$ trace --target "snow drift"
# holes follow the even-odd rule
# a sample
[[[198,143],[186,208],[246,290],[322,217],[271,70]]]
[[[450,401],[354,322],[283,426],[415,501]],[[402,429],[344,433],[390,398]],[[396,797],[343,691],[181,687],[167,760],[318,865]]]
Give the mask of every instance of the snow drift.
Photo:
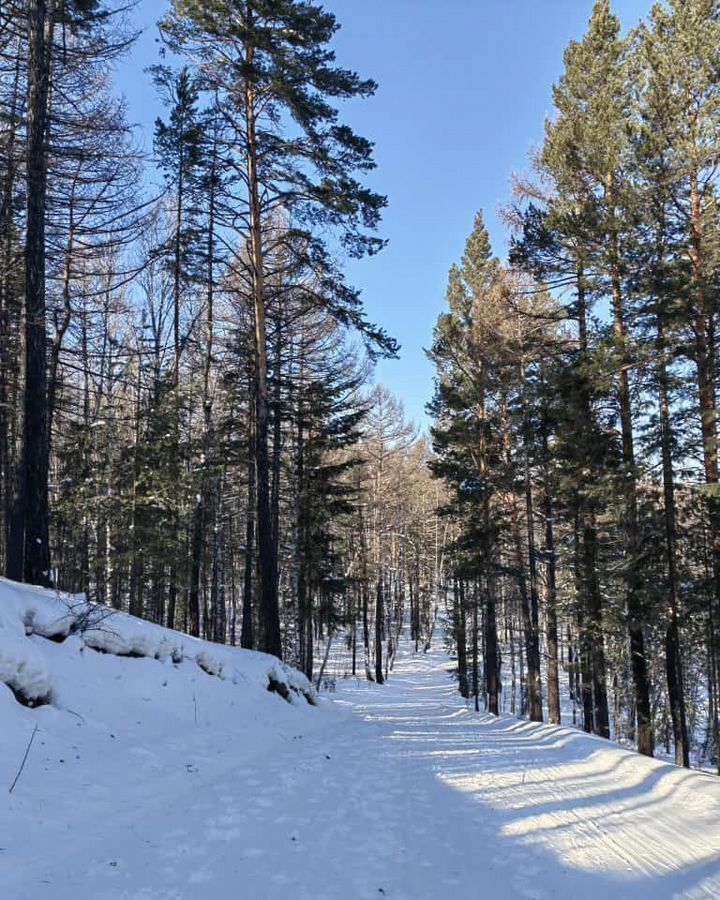
[[[120,657],[152,659],[163,665],[170,663],[177,666],[184,662],[195,664],[207,674],[235,684],[244,683],[274,690],[292,702],[301,698],[307,702],[314,703],[314,691],[305,676],[270,656],[206,642],[96,604],[89,604],[82,597],[31,587],[0,579],[0,681],[9,687],[18,701],[28,706],[55,704],[62,693],[63,666],[53,665],[54,656],[46,642],[63,643],[70,637],[75,638],[68,649],[66,663],[75,654],[87,649]]]

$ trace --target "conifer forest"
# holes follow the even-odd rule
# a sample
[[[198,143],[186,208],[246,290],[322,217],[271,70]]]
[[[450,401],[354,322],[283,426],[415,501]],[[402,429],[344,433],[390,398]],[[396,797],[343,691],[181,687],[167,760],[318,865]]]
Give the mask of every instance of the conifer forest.
[[[362,45],[362,71],[344,67],[342,9],[374,19],[414,14],[405,0],[165,0],[152,4],[152,61],[133,63],[147,0],[5,0],[0,2],[0,676],[25,723],[34,723],[39,742],[51,720],[26,718],[54,705],[84,722],[95,708],[57,684],[73,639],[102,653],[101,664],[122,666],[105,700],[124,716],[118,683],[133,691],[134,702],[156,696],[136,657],[163,660],[180,675],[191,659],[204,671],[197,685],[165,689],[190,698],[195,732],[217,708],[219,720],[233,717],[206,675],[260,684],[294,703],[338,698],[380,722],[422,723],[398,712],[406,685],[417,715],[428,714],[438,676],[446,708],[481,723],[500,759],[486,785],[482,769],[440,776],[459,791],[493,791],[507,777],[506,729],[612,749],[638,783],[669,764],[720,775],[720,3],[716,0],[636,2],[637,16],[622,21],[611,0],[579,1],[584,29],[550,63],[557,75],[510,181],[502,172],[483,175],[495,183],[495,196],[466,185],[467,220],[444,222],[456,261],[438,273],[446,291],[426,303],[381,290],[382,303],[367,303],[363,278],[391,249],[384,221],[393,209],[393,183],[384,186],[383,139],[353,123],[370,121],[384,85],[374,81],[372,49]],[[323,893],[317,886],[302,894],[248,855],[250,894],[176,886],[176,893],[144,893],[154,881],[127,881],[124,894],[59,882],[54,893],[32,892],[24,863],[8,897],[313,898],[450,897],[452,882],[349,887],[349,861]],[[678,825],[692,847],[704,834],[702,860],[680,844],[674,880],[631,881],[625,897],[720,897],[720,797],[713,778],[698,775],[672,809],[708,809],[708,823]],[[457,897],[610,897],[612,882],[567,882],[567,892],[544,894],[529,871]],[[424,401],[417,410],[394,384],[393,366],[413,351],[429,373]],[[118,73],[131,67],[149,102],[161,111],[150,129],[138,126]],[[424,346],[409,348],[388,324],[383,309],[424,322]],[[318,741],[328,767],[339,753],[361,758],[364,739]],[[14,798],[33,783],[34,731],[11,789]],[[363,756],[380,794],[392,796],[379,751]],[[407,113],[442,129],[436,94]],[[655,831],[618,836],[652,852]],[[476,0],[488,22],[513,6]],[[256,723],[271,715],[262,696],[247,707]],[[422,750],[427,729],[407,740],[406,760]],[[46,684],[35,656],[52,639]],[[470,723],[456,754],[476,752]],[[589,865],[569,838],[578,879]],[[447,853],[470,856],[470,831]],[[348,795],[339,774],[320,790]],[[423,0],[443,17],[459,4]],[[390,800],[383,816],[389,830],[400,813]],[[481,123],[489,142],[504,121]],[[8,782],[30,734],[14,749]],[[467,158],[480,151],[472,143],[452,149]]]

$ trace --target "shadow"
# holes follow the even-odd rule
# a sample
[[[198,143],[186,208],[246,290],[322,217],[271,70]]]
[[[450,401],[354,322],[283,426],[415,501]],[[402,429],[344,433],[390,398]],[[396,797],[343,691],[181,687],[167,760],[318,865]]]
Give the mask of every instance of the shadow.
[[[383,724],[382,754],[388,766],[414,767],[419,776],[424,771],[455,796],[463,811],[452,828],[476,828],[486,846],[490,839],[499,852],[516,863],[527,884],[518,884],[518,876],[509,876],[506,897],[602,898],[664,900],[676,897],[720,899],[720,782],[662,761],[648,759],[608,741],[565,726],[551,726],[473,712],[439,680],[439,671],[428,664],[426,671],[399,680],[381,696],[375,694],[368,706],[358,703],[358,711],[366,720]],[[407,697],[419,694],[424,698],[418,703]],[[532,876],[534,870],[548,875]]]

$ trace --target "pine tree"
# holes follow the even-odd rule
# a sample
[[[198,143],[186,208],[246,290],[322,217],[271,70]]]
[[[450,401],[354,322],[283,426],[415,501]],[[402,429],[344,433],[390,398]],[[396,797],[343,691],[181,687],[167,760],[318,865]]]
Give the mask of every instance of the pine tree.
[[[642,223],[638,230],[638,255],[644,264],[640,285],[651,299],[644,305],[645,324],[657,349],[654,377],[658,409],[658,429],[663,478],[668,619],[665,636],[666,673],[677,764],[690,765],[679,632],[680,584],[674,461],[681,431],[672,415],[674,345],[680,346],[695,365],[704,475],[708,485],[716,480],[717,430],[714,394],[714,308],[707,295],[707,274],[717,263],[717,228],[712,211],[716,203],[710,145],[717,122],[717,88],[713,59],[717,59],[717,8],[713,3],[671,3],[654,7],[649,22],[639,31],[639,62],[647,82],[641,100],[635,163],[643,200]],[[713,577],[717,599],[718,564],[716,551],[713,557]]]
[[[592,289],[610,296],[613,318],[613,347],[617,362],[616,388],[622,439],[623,468],[620,475],[625,495],[625,524],[628,551],[625,566],[626,600],[638,730],[638,747],[643,754],[652,755],[653,747],[647,667],[639,596],[642,562],[637,505],[637,478],[629,370],[631,362],[626,332],[626,299],[624,295],[623,240],[631,216],[629,190],[626,180],[631,114],[627,41],[620,39],[620,23],[610,10],[609,0],[596,0],[587,33],[581,42],[570,44],[565,55],[565,73],[553,92],[558,117],[548,124],[543,159],[559,185],[573,183],[585,212],[586,223],[579,244],[585,269],[599,274],[591,280]],[[589,572],[585,584],[590,594],[590,608],[595,627],[599,627],[594,574]],[[595,694],[601,701],[598,712],[600,732],[607,734],[602,685],[595,677]],[[588,513],[583,531],[591,543],[595,543],[593,513]],[[594,666],[603,669],[602,659],[596,658]],[[579,308],[581,333],[583,311]],[[585,559],[595,558],[591,549]]]
[[[482,217],[478,213],[460,266],[452,268],[449,275],[447,297],[449,311],[439,317],[429,355],[438,368],[435,396],[429,408],[435,419],[431,434],[436,458],[430,463],[433,472],[447,481],[455,495],[454,512],[461,517],[461,538],[457,545],[456,578],[461,580],[470,576],[484,580],[484,610],[485,692],[489,711],[497,714],[499,710],[498,658],[495,599],[494,546],[496,528],[492,506],[493,486],[490,477],[490,464],[497,447],[489,396],[492,375],[483,356],[482,327],[476,322],[499,274],[499,262],[492,257],[489,239]],[[472,646],[473,650],[473,687],[477,687],[477,615],[473,608]],[[471,550],[476,540],[479,553]],[[464,604],[460,597],[460,616]],[[479,693],[474,690],[476,705]]]
[[[245,179],[256,346],[255,423],[255,450],[257,477],[257,532],[262,593],[262,648],[278,656],[282,652],[277,587],[277,545],[273,538],[268,447],[269,398],[268,387],[266,259],[270,209],[282,206],[294,212],[300,222],[340,228],[342,244],[355,255],[378,250],[382,242],[365,231],[377,224],[384,199],[362,187],[354,175],[371,169],[371,145],[337,122],[333,100],[372,94],[374,84],[334,65],[334,56],[328,45],[337,27],[334,17],[316,5],[288,0],[282,2],[222,0],[207,3],[196,0],[175,0],[171,13],[162,22],[163,33],[173,49],[195,55],[207,85],[224,93],[235,117]],[[356,294],[344,291],[334,311],[365,329]],[[380,332],[370,334],[392,353],[392,346]],[[299,132],[281,127],[284,115],[291,119]]]

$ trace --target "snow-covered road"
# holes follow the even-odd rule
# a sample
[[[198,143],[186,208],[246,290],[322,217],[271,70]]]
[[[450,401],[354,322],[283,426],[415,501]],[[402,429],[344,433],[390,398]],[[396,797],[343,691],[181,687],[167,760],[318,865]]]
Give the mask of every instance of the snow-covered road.
[[[162,771],[156,774],[144,799],[133,795],[133,787],[84,832],[49,841],[43,856],[0,891],[3,900],[284,900],[492,900],[541,898],[635,900],[673,898],[720,898],[720,780],[645,759],[573,730],[479,716],[464,706],[448,676],[449,662],[440,652],[401,659],[388,685],[381,688],[354,681],[344,683],[330,708],[300,711],[295,731],[286,716],[282,732],[255,750],[228,747],[211,763],[197,746],[193,751],[198,770],[163,791]]]

